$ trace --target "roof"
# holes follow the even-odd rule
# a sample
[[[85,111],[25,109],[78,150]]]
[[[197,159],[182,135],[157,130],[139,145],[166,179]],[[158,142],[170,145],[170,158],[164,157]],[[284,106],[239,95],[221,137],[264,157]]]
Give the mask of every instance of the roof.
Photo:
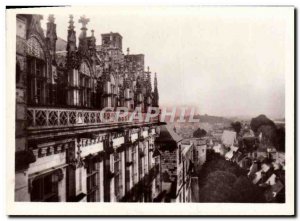
[[[188,151],[190,151],[193,145],[191,144],[187,145],[182,145],[183,150],[182,151],[182,155],[185,156],[186,155]]]
[[[164,125],[160,127],[160,132],[159,136],[156,140],[156,142],[161,143],[176,142],[176,143],[180,142],[183,138],[175,132],[171,126],[169,125]]]
[[[116,35],[122,38],[122,34],[121,36],[118,32],[112,32],[108,33],[104,33],[100,35],[102,36],[106,36],[115,35],[116,37]]]
[[[224,130],[222,136],[222,138],[221,138],[224,145],[228,146],[232,146],[234,144],[236,137],[236,132],[227,130]]]
[[[192,142],[188,139],[186,139],[182,141],[181,144],[186,145],[190,145],[191,143]]]

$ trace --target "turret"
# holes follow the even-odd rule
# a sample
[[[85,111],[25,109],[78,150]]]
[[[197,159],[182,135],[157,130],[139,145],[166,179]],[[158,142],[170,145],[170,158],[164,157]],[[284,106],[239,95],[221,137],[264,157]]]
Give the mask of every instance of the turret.
[[[151,78],[151,74],[149,66],[147,68],[145,83],[146,92],[145,97],[145,110],[149,109],[147,108],[151,106],[152,106],[152,93],[151,95],[152,89]]]
[[[77,49],[76,44],[76,33],[74,29],[75,28],[74,26],[73,15],[70,15],[69,25],[68,29],[67,46],[66,51],[67,49],[67,65],[68,69],[74,69],[77,64],[77,60],[76,53]]]
[[[73,79],[67,82],[69,87],[68,86],[67,104],[70,105],[74,106],[79,105],[79,100],[75,98],[79,96],[79,92],[78,88],[79,84],[75,79],[78,79],[78,60],[76,42],[76,33],[74,30],[74,24],[73,17],[74,16],[70,15],[69,25],[68,29],[67,46],[67,61],[68,79]]]
[[[49,15],[47,24],[46,41],[47,42],[51,57],[52,61],[52,64],[55,64],[55,60],[56,46],[57,37],[56,28],[56,24],[54,23],[55,19],[53,15],[51,15],[53,14]]]
[[[155,107],[159,107],[159,96],[157,82],[157,77],[155,72],[154,82],[154,86],[153,99],[153,106]]]
[[[81,16],[78,22],[82,24],[81,31],[79,38],[79,44],[78,51],[82,58],[83,57],[88,57],[89,55],[88,50],[89,52],[88,43],[87,34],[87,30],[86,26],[90,20],[84,16]]]

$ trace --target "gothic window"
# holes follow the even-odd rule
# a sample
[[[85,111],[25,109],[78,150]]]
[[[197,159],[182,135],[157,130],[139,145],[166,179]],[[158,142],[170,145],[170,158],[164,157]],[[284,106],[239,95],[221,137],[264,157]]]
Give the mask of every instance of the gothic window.
[[[80,91],[80,104],[81,106],[90,107],[91,101],[90,102],[91,94],[91,75],[90,70],[86,62],[84,62],[80,65],[79,72],[80,78],[79,76],[80,81],[79,84],[81,88]]]
[[[58,184],[62,175],[62,174],[57,171],[55,172],[49,173],[38,177],[33,180],[32,182],[31,197],[31,201],[38,202],[57,202],[59,201],[58,188]]]
[[[97,200],[97,195],[99,191],[98,182],[98,172],[96,163],[92,160],[88,160],[86,163],[87,167],[87,202],[96,202]]]
[[[45,65],[44,61],[35,57],[28,57],[28,87],[29,85],[28,92],[29,90],[28,97],[28,102],[32,104],[46,104],[44,103],[48,100],[47,87],[47,79],[45,76]]]
[[[38,41],[35,37],[30,37],[32,38],[28,39],[27,44],[27,54],[33,57],[41,59],[44,59],[44,53],[41,47],[39,42]]]

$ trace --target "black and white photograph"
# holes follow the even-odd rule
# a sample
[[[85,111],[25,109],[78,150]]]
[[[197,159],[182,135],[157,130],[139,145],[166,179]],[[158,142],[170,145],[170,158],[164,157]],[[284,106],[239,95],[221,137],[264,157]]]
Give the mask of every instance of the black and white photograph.
[[[8,210],[11,215],[226,215],[294,215],[294,209],[294,56],[294,7],[176,7],[87,7],[65,7],[13,9],[6,9],[7,63],[7,101],[10,106],[7,129],[9,142],[6,147],[9,151],[7,156]]]

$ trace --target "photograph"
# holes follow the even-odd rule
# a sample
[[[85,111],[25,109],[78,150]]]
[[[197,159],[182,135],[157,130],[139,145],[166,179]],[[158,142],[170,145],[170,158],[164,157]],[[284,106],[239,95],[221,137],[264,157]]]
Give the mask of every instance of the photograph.
[[[6,95],[10,108],[7,119],[8,141],[7,168],[8,214],[13,215],[227,215],[294,215],[295,152],[294,139],[294,7],[171,7],[113,6],[85,7],[41,7],[6,9],[7,84]],[[249,206],[254,210],[245,212]]]

